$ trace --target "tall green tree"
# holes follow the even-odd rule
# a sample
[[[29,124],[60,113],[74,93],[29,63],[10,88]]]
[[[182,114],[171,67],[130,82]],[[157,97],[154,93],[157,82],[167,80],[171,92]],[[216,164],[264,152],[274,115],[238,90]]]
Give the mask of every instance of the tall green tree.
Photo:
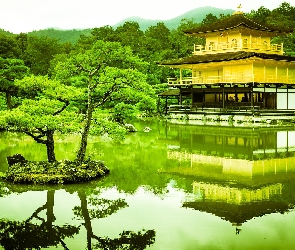
[[[142,52],[143,43],[144,39],[144,34],[142,30],[140,30],[140,27],[138,23],[133,21],[129,21],[118,27],[115,31],[116,36],[119,42],[124,46],[130,46],[134,53],[138,55],[140,55]]]
[[[12,96],[17,94],[18,87],[14,84],[14,80],[21,79],[28,74],[29,70],[29,68],[25,66],[23,61],[19,59],[13,59],[9,58],[5,59],[0,57],[0,92],[4,93],[6,98],[6,101],[7,109],[12,109],[13,107]]]
[[[21,51],[18,46],[17,42],[14,36],[8,35],[6,35],[2,33],[0,33],[0,57],[5,58],[19,58],[21,53]]]
[[[263,6],[261,6],[257,11],[253,10],[248,14],[246,15],[248,16],[252,19],[257,21],[258,22],[263,23],[267,23],[267,21],[271,13],[271,11]]]
[[[107,25],[107,26],[100,27],[98,28],[94,28],[91,33],[93,37],[97,38],[95,39],[98,40],[114,42],[118,40],[117,35],[115,31],[112,26]]]
[[[213,23],[218,21],[218,17],[217,17],[211,13],[210,13],[208,14],[207,14],[205,18],[202,20],[201,25],[209,25]]]
[[[270,15],[268,18],[267,22],[269,23],[283,27],[294,27],[295,23],[294,17],[295,13],[295,7],[286,2],[283,2],[279,7],[272,10]]]
[[[44,144],[46,146],[48,162],[52,162],[56,161],[54,149],[54,133],[58,131],[62,133],[80,130],[79,124],[80,120],[76,111],[69,108],[71,101],[75,100],[83,95],[80,89],[70,86],[61,85],[58,81],[49,80],[46,76],[29,76],[15,82],[19,94],[22,98],[22,103],[18,107],[6,112],[1,112],[0,127],[10,130],[22,132],[30,136],[38,143]]]
[[[162,59],[167,53],[171,54],[171,43],[169,38],[170,34],[170,30],[167,28],[163,22],[159,22],[154,26],[150,26],[145,32],[145,49],[147,53],[148,51],[151,56],[152,54],[152,59],[156,59],[158,58]]]
[[[27,45],[21,57],[24,61],[26,66],[30,68],[32,74],[37,75],[47,75],[50,67],[50,61],[53,59],[54,55],[64,52],[62,45],[58,43],[58,40],[47,37],[41,37],[27,36]],[[18,42],[23,42],[26,40],[22,39]]]
[[[85,117],[81,137],[81,141],[76,160],[78,164],[84,161],[86,151],[88,135],[92,126],[93,116],[95,109],[103,107],[111,103],[115,104],[121,102],[132,104],[136,103],[143,98],[144,95],[148,95],[152,93],[152,89],[145,81],[145,75],[141,72],[147,64],[143,62],[137,57],[132,54],[132,50],[128,47],[123,47],[120,43],[112,42],[104,42],[100,40],[95,43],[91,49],[81,53],[74,54],[65,61],[58,64],[55,69],[55,77],[66,84],[71,84],[85,90],[87,94],[87,98],[85,99],[86,107]],[[99,124],[94,125],[99,127]]]
[[[184,57],[189,56],[192,54],[194,48],[194,44],[204,45],[205,43],[205,39],[197,37],[189,36],[185,36],[183,31],[194,28],[198,25],[191,20],[186,19],[182,19],[180,24],[176,30],[172,30],[170,33],[170,37],[169,38],[171,42],[174,56],[173,58],[180,58]]]

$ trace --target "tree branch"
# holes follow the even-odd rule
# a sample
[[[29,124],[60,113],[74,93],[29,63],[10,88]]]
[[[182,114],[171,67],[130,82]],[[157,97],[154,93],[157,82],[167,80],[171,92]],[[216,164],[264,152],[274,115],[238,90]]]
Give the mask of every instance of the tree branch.
[[[101,102],[94,104],[94,108],[98,108],[96,107],[103,105],[108,99],[113,92],[114,92],[117,85],[116,83],[116,79],[120,77],[118,77],[114,79],[114,83],[111,87],[104,95]],[[122,82],[125,83],[127,82]]]
[[[32,217],[30,217],[25,221],[28,222],[34,218],[37,218],[43,221],[44,223],[44,219],[40,218],[38,215],[41,211],[45,210],[47,206],[47,204],[42,205],[44,206],[38,208],[31,216]]]
[[[60,114],[63,110],[65,110],[67,106],[68,106],[70,102],[67,100],[58,99],[59,101],[64,102],[64,106],[59,110],[53,113],[53,116]]]
[[[113,92],[115,90],[116,84],[115,82],[110,89],[105,93],[101,101],[101,102],[94,104],[94,108],[98,108],[97,107],[102,105],[106,102],[109,97]]]
[[[24,131],[24,133],[32,137],[37,143],[46,144],[47,142],[47,140],[42,140],[41,138],[45,136],[45,132],[42,133],[41,131],[44,131],[41,129],[37,129],[43,134],[41,134],[37,136],[32,133],[28,131]]]

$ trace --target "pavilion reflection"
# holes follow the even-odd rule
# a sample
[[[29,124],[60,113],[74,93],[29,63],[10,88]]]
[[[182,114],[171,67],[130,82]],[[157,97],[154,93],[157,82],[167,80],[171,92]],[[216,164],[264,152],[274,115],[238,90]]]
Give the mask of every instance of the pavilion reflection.
[[[221,127],[215,128],[203,126],[198,127],[194,125],[194,129],[182,130],[170,137],[167,153],[167,159],[178,161],[178,167],[169,170],[172,172],[177,172],[188,175],[198,176],[199,180],[205,179],[222,181],[230,181],[234,180],[239,183],[243,183],[249,186],[259,186],[265,184],[279,182],[283,180],[293,180],[295,176],[295,130],[283,131],[275,131],[272,129],[260,129],[256,130],[250,129],[222,128]]]
[[[261,129],[257,130],[228,128],[208,128],[204,126],[197,129],[190,128],[175,135],[171,139],[167,152],[167,159],[178,161],[178,166],[170,169],[167,172],[185,176],[192,181],[192,188],[187,194],[182,206],[213,214],[232,223],[236,228],[236,234],[240,233],[240,225],[253,218],[276,212],[284,213],[295,207],[295,196],[293,192],[295,185],[295,130],[283,131],[268,129]]]

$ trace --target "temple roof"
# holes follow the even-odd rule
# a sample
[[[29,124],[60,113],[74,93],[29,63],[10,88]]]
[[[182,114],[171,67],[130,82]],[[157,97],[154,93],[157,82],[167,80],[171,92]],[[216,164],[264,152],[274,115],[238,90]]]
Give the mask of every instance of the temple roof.
[[[263,59],[270,59],[280,61],[284,61],[295,62],[295,57],[280,55],[275,54],[271,54],[252,52],[239,51],[237,52],[219,53],[213,54],[195,55],[188,57],[178,59],[174,59],[160,62],[159,65],[167,66],[171,65],[196,64],[213,62],[217,62],[228,61],[245,59],[255,57]]]
[[[267,24],[263,24],[250,19],[246,17],[243,13],[239,12],[236,14],[234,14],[230,16],[208,25],[204,25],[196,28],[185,30],[184,31],[185,34],[191,35],[195,34],[200,35],[204,35],[204,33],[208,33],[217,32],[227,31],[242,27],[242,28],[246,28],[254,30],[269,32],[273,32],[277,33],[276,35],[280,34],[290,33],[294,31],[294,28],[281,27]]]
[[[182,207],[191,208],[201,211],[213,214],[229,222],[234,223],[241,224],[256,217],[261,217],[267,214],[275,213],[279,213],[283,214],[293,208],[293,205],[281,202],[270,201],[256,202],[241,205],[231,204],[223,202],[205,201],[201,201],[197,202],[184,202]]]

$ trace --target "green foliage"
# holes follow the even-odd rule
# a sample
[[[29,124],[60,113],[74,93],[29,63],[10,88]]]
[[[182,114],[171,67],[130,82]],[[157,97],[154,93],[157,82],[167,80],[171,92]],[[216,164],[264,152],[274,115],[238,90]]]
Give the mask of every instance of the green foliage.
[[[149,115],[153,114],[157,112],[157,106],[156,101],[155,99],[150,97],[151,96],[146,96],[138,102],[137,106],[138,110],[139,110],[148,114]]]
[[[72,86],[61,85],[58,81],[50,80],[45,76],[28,76],[21,80],[16,81],[14,85],[18,88],[18,93],[22,96],[21,103],[18,107],[6,112],[1,111],[0,128],[15,131],[23,132],[32,137],[35,141],[46,145],[47,149],[48,161],[55,161],[54,144],[54,140],[53,136],[56,131],[63,133],[76,132],[81,129],[81,117],[79,116],[74,108],[69,108],[72,101],[80,100],[84,93],[79,89]]]
[[[146,71],[147,64],[138,58],[138,56],[134,56],[130,47],[125,47],[117,42],[106,42],[99,40],[93,44],[92,48],[87,50],[81,49],[80,54],[77,50],[66,59],[56,64],[56,66],[52,71],[52,75],[57,79],[66,84],[70,84],[81,89],[87,93],[87,99],[82,100],[88,104],[85,107],[85,119],[80,148],[77,157],[77,161],[81,162],[85,156],[88,136],[91,129],[96,128],[96,133],[103,133],[105,126],[92,126],[92,119],[93,113],[96,108],[100,108],[113,106],[117,103],[124,102],[130,104],[138,102],[144,94],[149,95],[152,88],[146,82],[146,77],[142,72]],[[110,122],[108,131],[113,131],[113,128],[117,128],[117,124],[113,127]]]
[[[169,59],[175,58],[179,58],[184,57],[191,55],[191,54],[193,50],[194,44],[198,44],[203,45],[205,44],[205,39],[197,37],[187,36],[184,35],[183,31],[189,29],[193,28],[197,26],[198,25],[191,20],[183,19],[182,19],[177,29],[171,31],[170,35],[170,39],[174,56]]]
[[[25,75],[27,75],[29,71],[28,67],[25,66],[23,61],[19,59],[13,59],[9,58],[5,59],[0,57],[0,92],[5,94],[6,103],[7,109],[10,109],[17,105],[17,101],[14,97],[13,99],[12,96],[17,96],[17,91],[18,89],[14,82],[14,81],[18,79],[22,79]]]
[[[121,124],[113,122],[113,121],[107,118],[100,118],[94,117],[92,120],[92,126],[91,124],[90,134],[93,135],[98,135],[106,137],[111,138],[117,141],[120,141],[124,139],[126,134],[127,134],[127,130]]]
[[[262,6],[263,7],[260,7],[257,11],[253,10],[251,10],[251,11],[248,15],[248,17],[261,23],[266,23],[269,16],[270,16],[271,12],[270,10]]]
[[[7,91],[12,88],[13,88],[14,84],[14,81],[18,79],[22,79],[24,76],[28,74],[28,67],[25,66],[23,61],[19,59],[13,59],[9,58],[5,59],[0,57],[0,91],[3,92]]]
[[[8,109],[7,108],[6,102],[5,95],[4,93],[0,93],[0,111]]]
[[[214,15],[212,13],[208,13],[210,14],[207,14],[205,18],[202,20],[201,25],[209,25],[213,23],[218,21],[218,18]]]
[[[48,29],[46,29],[37,31],[33,31],[28,33],[29,36],[33,36],[41,38],[43,37],[47,37],[51,39],[57,40],[60,44],[64,43],[68,43],[75,44],[80,37],[81,35],[88,36],[91,34],[92,30],[90,29],[76,30],[78,29],[66,30],[61,30],[50,28]]]
[[[10,35],[7,35],[2,32],[0,34],[0,57],[5,58],[19,58],[21,52],[17,45],[16,38]]]
[[[22,58],[27,66],[30,67],[32,73],[36,75],[44,75],[48,74],[48,71],[50,67],[50,61],[53,59],[54,55],[58,54],[63,52],[62,47],[58,42],[58,40],[47,37],[38,37],[28,36],[27,41],[27,45],[22,55]]]
[[[134,105],[128,104],[126,104],[122,102],[117,104],[116,104],[114,108],[113,115],[113,119],[117,122],[121,124],[124,124],[126,119],[132,119],[135,115],[135,109]]]
[[[138,23],[136,22],[126,22],[121,26],[117,27],[115,31],[116,37],[117,39],[116,40],[120,42],[123,46],[130,46],[133,52],[137,54],[141,54],[142,52],[142,45],[144,41],[143,38],[143,31],[141,31]],[[109,36],[109,38],[114,39],[115,37],[113,36]]]

